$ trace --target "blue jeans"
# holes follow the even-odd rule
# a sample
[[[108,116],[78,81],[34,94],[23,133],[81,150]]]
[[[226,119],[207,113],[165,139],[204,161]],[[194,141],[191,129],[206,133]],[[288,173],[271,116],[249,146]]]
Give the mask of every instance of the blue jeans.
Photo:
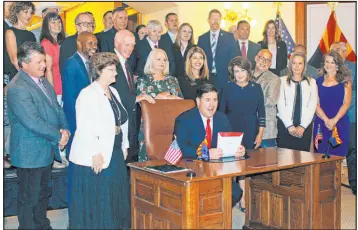
[[[261,144],[260,147],[262,148],[273,147],[277,147],[277,143],[275,138],[271,139],[263,139]]]

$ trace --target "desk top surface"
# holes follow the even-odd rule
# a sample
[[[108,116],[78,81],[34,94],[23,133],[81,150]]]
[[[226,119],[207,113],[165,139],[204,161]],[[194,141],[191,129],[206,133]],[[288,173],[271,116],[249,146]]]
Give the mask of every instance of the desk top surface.
[[[196,177],[191,178],[186,176],[189,171],[164,174],[165,173],[155,172],[144,167],[148,166],[161,165],[166,164],[166,160],[156,160],[144,162],[129,163],[131,170],[136,169],[141,170],[166,177],[176,180],[184,182],[212,179],[225,177],[240,176],[279,170],[314,164],[322,163],[332,161],[342,160],[345,158],[331,155],[329,159],[322,159],[323,154],[279,148],[262,148],[254,150],[248,152],[250,159],[221,163],[212,163],[195,160],[194,162],[185,162],[181,160],[178,165],[179,166],[191,169],[196,173]]]

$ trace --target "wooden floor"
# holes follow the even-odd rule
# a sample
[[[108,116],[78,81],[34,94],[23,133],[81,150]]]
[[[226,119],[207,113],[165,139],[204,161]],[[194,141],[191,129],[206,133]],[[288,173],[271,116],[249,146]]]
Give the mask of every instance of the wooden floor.
[[[357,205],[356,198],[352,193],[350,189],[342,186],[341,193],[342,198],[341,201],[341,229],[356,229],[356,220],[357,216],[356,209]],[[67,209],[48,211],[46,215],[50,218],[52,228],[57,229],[66,229],[68,222],[68,216]],[[241,229],[244,223],[245,215],[239,210],[238,205],[232,209],[232,229]],[[18,223],[17,216],[12,217],[8,217],[4,219],[4,229],[18,229]],[[342,183],[348,184],[347,173],[347,169],[348,168],[344,167],[342,178]]]

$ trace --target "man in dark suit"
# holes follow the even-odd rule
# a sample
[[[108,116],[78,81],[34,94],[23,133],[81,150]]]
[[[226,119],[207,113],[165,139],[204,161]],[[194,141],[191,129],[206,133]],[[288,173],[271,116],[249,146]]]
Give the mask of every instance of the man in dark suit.
[[[114,51],[119,58],[120,62],[117,66],[117,79],[113,86],[117,89],[124,107],[127,111],[129,116],[129,125],[128,138],[130,143],[130,147],[128,153],[126,161],[131,162],[136,161],[135,159],[138,153],[138,134],[139,128],[138,119],[140,123],[140,115],[137,111],[138,106],[137,105],[140,101],[145,100],[151,103],[155,103],[154,99],[148,95],[136,96],[136,88],[135,83],[131,69],[128,63],[128,59],[131,55],[134,49],[135,43],[135,38],[132,32],[127,30],[121,30],[116,33],[114,43],[115,48]]]
[[[98,43],[98,50],[101,50],[100,45],[101,36],[106,32],[113,28],[113,24],[112,11],[108,11],[104,13],[102,22],[103,22],[104,27],[103,31],[93,34],[96,36]]]
[[[231,132],[232,130],[229,120],[225,114],[217,110],[218,102],[218,91],[212,84],[202,84],[197,91],[197,97],[196,99],[197,107],[189,110],[179,115],[175,121],[174,133],[178,144],[180,148],[184,158],[197,158],[196,151],[205,138],[208,142],[209,154],[209,159],[219,159],[223,154],[222,149],[217,148],[217,140],[218,132]],[[238,183],[232,183],[233,193],[233,206],[239,201],[242,195],[242,190]],[[245,155],[245,148],[241,145],[234,155],[238,157]]]
[[[92,33],[95,29],[95,23],[94,18],[91,12],[84,12],[79,14],[78,14],[75,19],[76,30],[77,32],[75,35],[68,37],[62,42],[60,50],[60,60],[59,58],[60,69],[62,69],[64,64],[67,59],[73,56],[73,55],[77,50],[77,43],[76,43],[78,35],[86,31]]]
[[[261,48],[262,47],[258,44],[249,40],[250,32],[250,24],[245,20],[240,20],[237,25],[237,29],[236,33],[238,38],[237,42],[239,51],[239,56],[241,56],[245,57],[250,60],[250,61],[252,65],[252,69],[254,69],[255,65],[255,57]]]
[[[153,49],[158,48],[163,49],[166,53],[169,63],[169,70],[170,74],[175,75],[175,62],[173,54],[173,44],[171,43],[161,41],[162,26],[160,22],[156,20],[150,20],[147,25],[148,35],[142,40],[137,43],[135,47],[135,54],[130,57],[131,61],[137,63],[135,69],[134,74],[139,77],[143,74],[145,64],[150,53]]]
[[[43,76],[46,68],[44,51],[40,44],[33,42],[25,42],[18,49],[18,59],[20,70],[8,85],[8,102],[11,127],[11,140],[10,144],[11,156],[11,164],[17,167],[17,174],[19,182],[18,211],[19,229],[51,229],[50,222],[46,215],[49,198],[51,190],[48,186],[51,176],[51,166],[54,160],[55,152],[66,145],[70,134],[67,130],[67,124],[65,116],[62,109],[58,103],[56,95],[51,85]]]
[[[239,55],[238,47],[233,35],[231,33],[224,31],[220,29],[221,17],[221,13],[216,9],[214,9],[209,12],[208,22],[210,26],[210,31],[204,34],[199,37],[198,44],[205,52],[207,56],[209,70],[212,74],[214,78],[215,85],[219,90],[224,87],[228,83],[229,79],[228,66],[229,62],[235,57]]]
[[[97,39],[92,33],[84,31],[77,38],[77,52],[73,56],[66,60],[61,72],[63,92],[63,108],[69,125],[69,129],[72,134],[75,134],[76,126],[76,113],[75,106],[77,98],[81,90],[89,85],[91,81],[90,80],[88,74],[88,66],[89,58],[96,52],[97,46]],[[72,135],[67,146],[66,151],[66,156],[68,160],[69,155],[73,137],[75,135]]]
[[[167,27],[168,31],[164,34],[161,37],[161,41],[166,43],[169,44],[174,44],[178,32],[179,26],[179,22],[177,14],[170,12],[172,13],[168,13],[165,18],[165,26]]]

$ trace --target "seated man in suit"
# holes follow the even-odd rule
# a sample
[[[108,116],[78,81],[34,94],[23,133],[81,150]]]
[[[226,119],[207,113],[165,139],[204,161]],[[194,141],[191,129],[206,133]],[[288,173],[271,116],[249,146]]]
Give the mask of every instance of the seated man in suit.
[[[17,167],[17,174],[19,182],[18,211],[19,229],[51,229],[50,222],[46,215],[47,208],[51,191],[49,187],[49,183],[51,179],[51,166],[54,161],[55,153],[59,151],[59,147],[62,148],[67,144],[70,134],[67,129],[67,122],[62,109],[58,103],[54,90],[48,81],[44,76],[46,66],[44,49],[37,42],[25,42],[18,49],[18,61],[20,70],[7,86],[7,97],[11,130],[10,151],[11,149],[11,164]]]
[[[165,17],[165,26],[167,27],[168,31],[164,34],[161,37],[161,41],[165,42],[168,44],[174,44],[178,32],[179,26],[179,22],[177,14],[170,12],[172,13],[168,13]]]
[[[89,32],[82,32],[77,38],[77,52],[73,56],[66,60],[65,64],[64,64],[61,77],[62,77],[63,97],[63,107],[69,126],[70,131],[73,135],[76,129],[76,113],[75,106],[77,98],[81,90],[89,85],[91,81],[88,76],[88,72],[87,71],[89,58],[96,52],[97,46],[97,41],[96,36]],[[69,155],[73,136],[71,136],[68,145],[66,149],[66,156],[68,159]]]
[[[168,58],[169,64],[169,70],[170,74],[174,76],[175,72],[175,63],[173,54],[172,49],[173,51],[173,44],[164,42],[161,40],[162,26],[160,22],[156,20],[150,20],[147,25],[148,35],[147,37],[137,43],[135,47],[135,52],[136,56],[132,54],[130,58],[132,62],[136,62],[136,68],[134,74],[139,77],[143,74],[144,67],[150,52],[154,49],[157,48],[163,49],[166,53]],[[132,59],[137,59],[135,60]]]
[[[114,51],[118,57],[120,62],[117,66],[117,78],[116,82],[112,85],[118,92],[120,96],[122,102],[128,114],[129,119],[128,136],[129,143],[130,145],[126,161],[129,162],[137,161],[136,158],[138,154],[138,135],[141,115],[140,111],[137,111],[141,108],[135,104],[145,100],[151,103],[155,102],[153,98],[148,95],[144,95],[136,96],[136,90],[134,78],[133,74],[128,64],[128,60],[132,53],[134,49],[135,43],[135,38],[132,32],[128,30],[121,30],[116,33],[114,44],[115,48]]]
[[[237,39],[239,51],[239,56],[242,56],[247,58],[251,62],[252,66],[253,69],[255,65],[255,57],[261,48],[262,47],[258,44],[249,40],[250,32],[250,24],[245,20],[240,20],[237,25],[237,35],[238,39]]]
[[[197,91],[197,96],[196,100],[197,106],[179,115],[175,121],[174,134],[176,135],[177,141],[184,158],[197,158],[196,151],[205,138],[208,142],[209,154],[210,159],[217,159],[221,158],[223,154],[222,149],[217,148],[217,140],[218,132],[231,132],[232,130],[229,120],[225,114],[217,110],[218,104],[218,90],[211,84],[206,83],[200,86]],[[242,191],[238,183],[233,183],[233,206],[239,201],[242,195]],[[238,157],[245,155],[245,148],[241,145],[234,155]]]
[[[90,33],[93,33],[95,29],[95,21],[93,16],[91,12],[82,12],[76,16],[75,21],[76,29],[77,33],[71,36],[66,38],[62,43],[60,49],[60,58],[59,62],[60,66],[60,70],[62,69],[64,64],[66,60],[74,55],[77,49],[77,43],[76,43],[78,35],[86,31]],[[61,75],[62,77],[62,73],[61,71]]]
[[[200,36],[198,42],[198,46],[202,48],[206,53],[209,70],[213,77],[215,83],[215,87],[220,90],[221,89],[228,84],[229,80],[228,64],[234,57],[239,56],[238,47],[233,35],[231,33],[224,31],[220,29],[221,17],[221,13],[218,9],[214,9],[209,12],[208,22],[210,26],[210,30],[206,33]]]
[[[310,76],[316,79],[318,76],[319,72],[316,68],[312,66],[307,63],[306,69],[309,76]],[[306,55],[307,55],[306,48],[305,46],[301,44],[297,44],[294,49],[293,52],[297,52],[304,53]],[[286,66],[286,68],[280,71],[280,76],[287,76],[288,74],[288,69]]]

